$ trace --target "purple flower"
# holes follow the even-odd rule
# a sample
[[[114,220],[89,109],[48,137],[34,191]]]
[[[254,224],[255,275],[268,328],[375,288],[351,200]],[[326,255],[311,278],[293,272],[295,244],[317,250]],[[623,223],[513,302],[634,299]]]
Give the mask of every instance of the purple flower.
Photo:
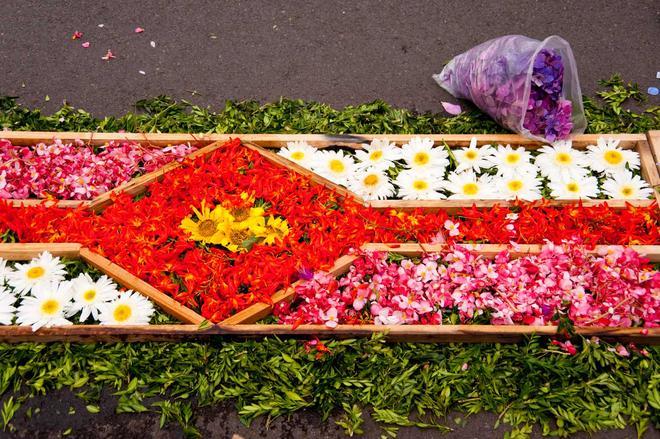
[[[314,271],[308,268],[303,268],[299,270],[298,271],[298,275],[299,279],[305,280],[308,281],[313,279],[314,275]]]

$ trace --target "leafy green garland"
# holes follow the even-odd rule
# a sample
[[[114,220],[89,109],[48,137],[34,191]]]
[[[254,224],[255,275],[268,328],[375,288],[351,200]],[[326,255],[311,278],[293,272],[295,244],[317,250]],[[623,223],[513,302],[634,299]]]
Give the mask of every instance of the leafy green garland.
[[[195,408],[232,400],[246,423],[261,415],[280,416],[305,408],[317,410],[326,418],[332,413],[344,412],[338,423],[349,435],[361,433],[362,411],[367,409],[388,434],[394,435],[400,426],[417,426],[447,430],[443,416],[453,409],[472,414],[489,410],[500,414],[498,421],[515,426],[511,437],[528,437],[534,424],[540,423],[543,433],[563,436],[580,431],[590,432],[635,425],[641,435],[651,423],[660,429],[660,347],[647,348],[648,357],[633,352],[630,357],[620,357],[609,344],[578,340],[578,355],[571,356],[538,337],[516,345],[482,344],[387,344],[380,338],[326,342],[330,351],[319,358],[300,341],[271,338],[261,341],[225,341],[209,343],[71,344],[0,344],[0,423],[4,430],[12,430],[11,420],[29,398],[64,388],[76,391],[91,413],[98,413],[101,390],[110,388],[118,398],[117,412],[160,411],[161,423],[178,422],[188,436],[198,436],[194,416]],[[497,133],[503,130],[474,108],[456,118],[393,108],[381,101],[335,110],[324,104],[285,100],[263,106],[255,102],[228,102],[220,113],[162,96],[136,103],[143,113],[97,119],[85,111],[66,106],[49,117],[18,105],[14,97],[0,97],[0,127],[16,130],[169,132],[219,132],[430,133]],[[660,127],[660,106],[636,112],[622,108],[628,100],[644,102],[639,88],[615,76],[600,84],[607,89],[598,93],[599,101],[584,99],[589,132],[642,132]],[[0,239],[11,242],[15,237],[6,233]]]

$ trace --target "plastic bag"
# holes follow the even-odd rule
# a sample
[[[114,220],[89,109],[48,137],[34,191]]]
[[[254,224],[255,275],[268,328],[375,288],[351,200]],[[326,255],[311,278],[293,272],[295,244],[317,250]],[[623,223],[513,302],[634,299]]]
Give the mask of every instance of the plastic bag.
[[[575,61],[569,43],[557,36],[551,36],[541,41],[518,35],[510,35],[487,41],[453,58],[440,73],[432,76],[439,85],[457,98],[470,100],[504,127],[533,139],[550,142],[567,137],[572,133],[583,133],[586,127],[582,98]]]

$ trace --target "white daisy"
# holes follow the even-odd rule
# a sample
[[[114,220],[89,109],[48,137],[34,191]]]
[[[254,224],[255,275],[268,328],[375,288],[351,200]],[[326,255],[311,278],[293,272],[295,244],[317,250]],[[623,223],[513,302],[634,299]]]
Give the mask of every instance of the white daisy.
[[[442,190],[442,180],[436,176],[430,175],[426,173],[421,173],[411,170],[404,170],[398,174],[397,178],[393,182],[398,188],[398,197],[407,200],[435,200],[445,198],[439,191]]]
[[[80,312],[79,321],[82,322],[86,321],[91,314],[94,320],[98,320],[99,312],[99,306],[103,303],[108,302],[117,298],[119,294],[117,289],[117,285],[106,276],[102,276],[95,282],[86,272],[71,281],[72,294],[74,301],[67,314],[67,318]]]
[[[429,138],[415,137],[401,147],[402,157],[408,168],[418,171],[430,172],[436,175],[444,175],[445,170],[449,163],[447,151],[441,147],[433,148],[433,141]]]
[[[7,274],[7,282],[19,295],[28,293],[35,285],[63,281],[65,273],[65,267],[60,261],[59,257],[54,258],[49,252],[43,252],[38,257],[33,259],[28,264],[15,264],[14,271]]]
[[[565,180],[566,181],[550,181],[548,185],[551,191],[551,195],[557,199],[562,199],[595,198],[598,194],[598,183],[596,178],[591,176],[586,176],[581,178]]]
[[[590,168],[598,172],[604,172],[608,174],[625,169],[626,165],[632,170],[639,169],[640,165],[640,159],[639,154],[635,151],[618,147],[619,141],[612,139],[607,139],[600,137],[597,141],[597,145],[590,145],[586,148],[590,151],[587,155]]]
[[[361,169],[372,167],[381,170],[385,170],[395,165],[394,161],[401,159],[402,154],[401,149],[394,144],[385,139],[373,139],[370,144],[362,144],[364,150],[356,150],[355,155],[358,160],[357,167]]]
[[[503,146],[498,144],[497,148],[489,160],[492,166],[495,166],[497,170],[497,175],[504,176],[515,174],[525,175],[526,174],[531,174],[536,175],[538,170],[536,166],[530,162],[531,157],[531,153],[521,146],[515,149],[509,145]]]
[[[17,300],[15,296],[5,289],[0,287],[0,325],[11,325],[15,315],[16,308],[13,306],[16,301]]]
[[[348,181],[353,175],[355,168],[355,163],[353,157],[347,154],[343,151],[319,151],[316,156],[312,166],[312,170],[322,176],[338,184],[346,185]]]
[[[383,170],[380,170],[372,167],[365,170],[357,172],[351,180],[349,180],[348,187],[349,189],[361,197],[366,200],[385,199],[393,195],[394,191],[394,187],[390,182],[388,177]]]
[[[13,271],[7,264],[8,261],[2,258],[0,258],[0,287],[4,285],[6,283],[7,279],[7,275],[12,271]]]
[[[539,149],[540,153],[535,159],[535,164],[539,169],[541,174],[551,180],[562,181],[579,178],[586,176],[588,172],[588,161],[585,153],[572,148],[572,144],[571,140],[553,142],[552,146],[546,145]]]
[[[514,174],[506,177],[496,177],[493,183],[496,193],[494,198],[509,200],[516,198],[529,201],[537,200],[542,198],[541,189],[541,181],[531,174],[523,175]]]
[[[101,325],[134,325],[149,324],[151,318],[155,311],[154,307],[150,300],[136,292],[127,289],[116,299],[111,302],[100,305],[100,311],[99,320]]]
[[[493,183],[491,177],[486,175],[479,177],[471,170],[459,173],[453,172],[449,174],[447,180],[444,184],[445,189],[452,193],[448,199],[484,199],[493,198]]]
[[[42,327],[50,327],[56,325],[71,325],[72,323],[64,317],[71,302],[71,289],[70,282],[50,282],[48,283],[39,283],[32,288],[32,296],[23,297],[17,311],[17,323],[20,325],[29,325],[35,331]]]
[[[650,197],[653,193],[653,189],[649,187],[647,182],[638,176],[634,175],[628,171],[622,170],[624,171],[615,172],[603,182],[603,194],[610,198],[617,199],[645,199]]]
[[[495,150],[491,145],[483,145],[481,148],[477,147],[477,141],[476,137],[473,137],[468,148],[456,149],[452,151],[458,163],[456,168],[456,172],[460,172],[471,169],[478,173],[483,169],[492,167],[491,160]]]
[[[295,141],[293,142],[287,142],[287,146],[280,149],[278,155],[282,156],[306,168],[310,168],[314,162],[314,160],[319,151],[308,143],[303,141]]]

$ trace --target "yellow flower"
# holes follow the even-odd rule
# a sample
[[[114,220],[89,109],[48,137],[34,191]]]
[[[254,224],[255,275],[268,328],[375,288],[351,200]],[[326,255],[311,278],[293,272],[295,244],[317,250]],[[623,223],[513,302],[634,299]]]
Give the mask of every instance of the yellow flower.
[[[183,230],[189,233],[191,239],[205,243],[215,244],[219,244],[230,231],[233,219],[229,211],[219,206],[211,210],[202,200],[201,211],[193,207],[193,210],[197,218],[196,222],[189,216],[183,219],[180,226]]]
[[[274,243],[276,239],[281,239],[289,234],[289,226],[287,221],[281,218],[276,218],[271,215],[268,219],[266,226],[266,232],[264,236],[264,244],[270,245]]]
[[[253,208],[242,208],[234,210],[232,213],[233,219],[237,223],[233,226],[241,230],[248,230],[255,235],[260,235],[265,233],[265,226],[264,209],[260,207]]]

